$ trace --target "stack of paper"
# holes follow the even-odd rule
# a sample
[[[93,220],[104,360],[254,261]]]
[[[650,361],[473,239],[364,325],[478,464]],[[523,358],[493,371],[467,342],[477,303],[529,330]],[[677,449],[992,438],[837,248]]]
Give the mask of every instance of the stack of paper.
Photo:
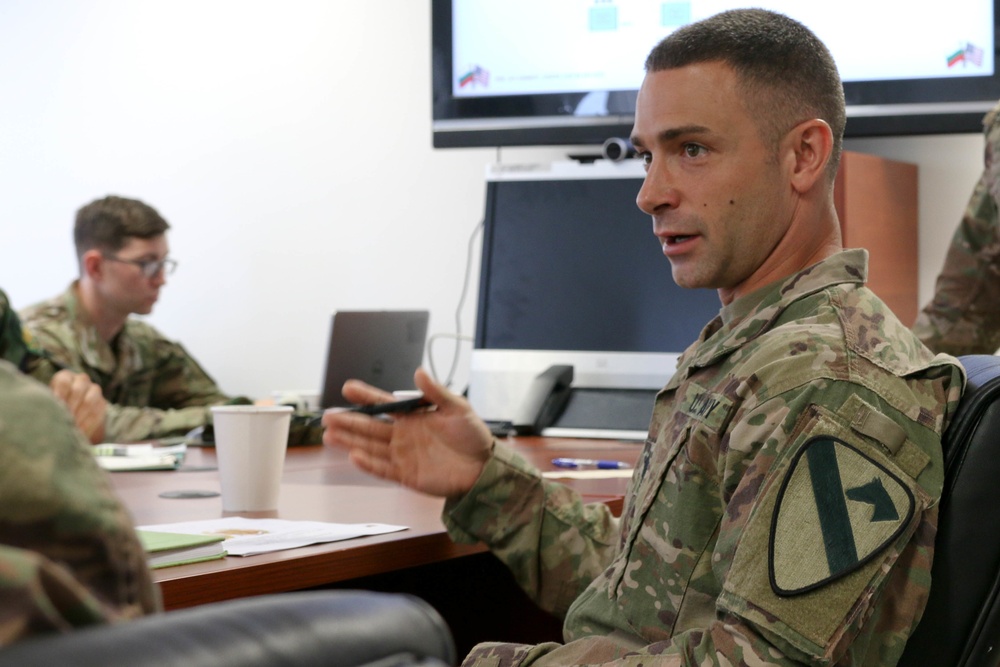
[[[99,465],[106,470],[117,471],[168,470],[176,469],[182,462],[186,453],[186,444],[180,444],[169,446],[157,446],[153,444],[131,444],[127,445],[106,443],[93,446],[93,452]]]
[[[152,569],[221,558],[226,555],[224,536],[215,534],[174,533],[139,529],[137,534],[147,554],[147,561]]]
[[[360,524],[345,524],[309,521],[296,521],[276,519],[254,519],[242,517],[229,517],[225,518],[178,523],[141,526],[139,531],[162,531],[200,535],[215,535],[225,539],[225,551],[232,556],[246,556],[322,543],[405,530],[405,526],[372,523]]]

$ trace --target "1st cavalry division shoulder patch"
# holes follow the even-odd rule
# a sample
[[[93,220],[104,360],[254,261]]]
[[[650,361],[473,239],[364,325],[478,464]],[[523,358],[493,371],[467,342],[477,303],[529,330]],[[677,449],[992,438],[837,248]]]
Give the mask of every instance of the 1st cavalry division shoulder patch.
[[[894,540],[910,521],[914,510],[914,501],[911,491],[901,480],[877,462],[845,442],[831,436],[817,436],[808,441],[797,454],[779,492],[772,521],[768,560],[771,588],[778,596],[790,596],[807,592],[860,568]]]

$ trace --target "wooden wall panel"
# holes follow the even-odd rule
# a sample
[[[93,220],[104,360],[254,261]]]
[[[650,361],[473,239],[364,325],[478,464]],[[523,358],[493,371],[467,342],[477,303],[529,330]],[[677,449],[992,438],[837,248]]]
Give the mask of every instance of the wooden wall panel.
[[[860,153],[845,151],[835,183],[835,204],[840,220],[845,248],[863,247],[868,249],[870,257],[868,286],[885,301],[906,326],[912,325],[918,312],[918,238],[917,165]]]

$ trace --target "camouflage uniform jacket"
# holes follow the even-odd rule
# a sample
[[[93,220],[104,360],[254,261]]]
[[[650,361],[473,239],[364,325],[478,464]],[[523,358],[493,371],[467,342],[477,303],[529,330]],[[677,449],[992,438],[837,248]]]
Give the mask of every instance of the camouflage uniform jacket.
[[[23,327],[17,313],[11,308],[7,294],[0,290],[0,358],[14,364],[20,370],[35,377],[47,385],[57,370],[44,354],[34,346],[30,333]]]
[[[82,434],[75,429],[71,416],[43,386],[19,374],[11,364],[0,360],[0,484],[0,647],[38,633],[68,631],[76,627],[128,619],[158,610],[160,602],[129,515],[114,496],[104,472],[99,469]]]
[[[74,284],[60,296],[25,309],[20,313],[24,324],[34,336],[34,341],[58,363],[79,372],[85,372],[102,390],[105,399],[109,402],[105,438],[112,441],[132,441],[183,433],[211,421],[208,406],[225,402],[229,399],[194,359],[180,345],[165,338],[154,327],[131,317],[111,345],[102,340],[78,303]]]
[[[914,330],[924,343],[933,350],[956,355],[973,354],[994,354],[1000,347],[1000,215],[997,210],[1000,199],[1000,104],[984,118],[985,146],[984,169],[969,201],[962,220],[955,232],[941,272],[937,279],[934,296],[918,317]]]
[[[649,434],[618,520],[601,504],[585,505],[565,487],[543,479],[522,459],[499,444],[472,492],[446,504],[444,519],[454,539],[485,541],[540,606],[564,617],[564,645],[483,644],[472,650],[467,665],[754,665],[760,667],[799,665],[892,666],[925,605],[943,474],[940,436],[960,397],[965,374],[952,357],[932,355],[863,284],[867,273],[867,251],[848,250],[726,306],[680,359],[677,372],[656,398]]]

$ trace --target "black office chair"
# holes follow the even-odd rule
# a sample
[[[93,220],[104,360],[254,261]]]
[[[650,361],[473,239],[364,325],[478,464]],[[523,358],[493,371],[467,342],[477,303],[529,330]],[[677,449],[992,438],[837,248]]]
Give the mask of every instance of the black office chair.
[[[907,645],[898,667],[993,667],[1000,664],[1000,356],[972,355],[959,358],[968,373],[968,385],[958,410],[944,437],[945,485],[941,502],[935,558],[932,570],[932,588],[924,616]]]
[[[413,596],[359,591],[325,591],[291,593],[240,599],[154,615],[118,625],[102,626],[24,641],[0,650],[0,667],[24,667],[50,665],[81,667],[131,666],[136,667],[450,667],[457,660],[452,637],[443,620],[429,604]]]

